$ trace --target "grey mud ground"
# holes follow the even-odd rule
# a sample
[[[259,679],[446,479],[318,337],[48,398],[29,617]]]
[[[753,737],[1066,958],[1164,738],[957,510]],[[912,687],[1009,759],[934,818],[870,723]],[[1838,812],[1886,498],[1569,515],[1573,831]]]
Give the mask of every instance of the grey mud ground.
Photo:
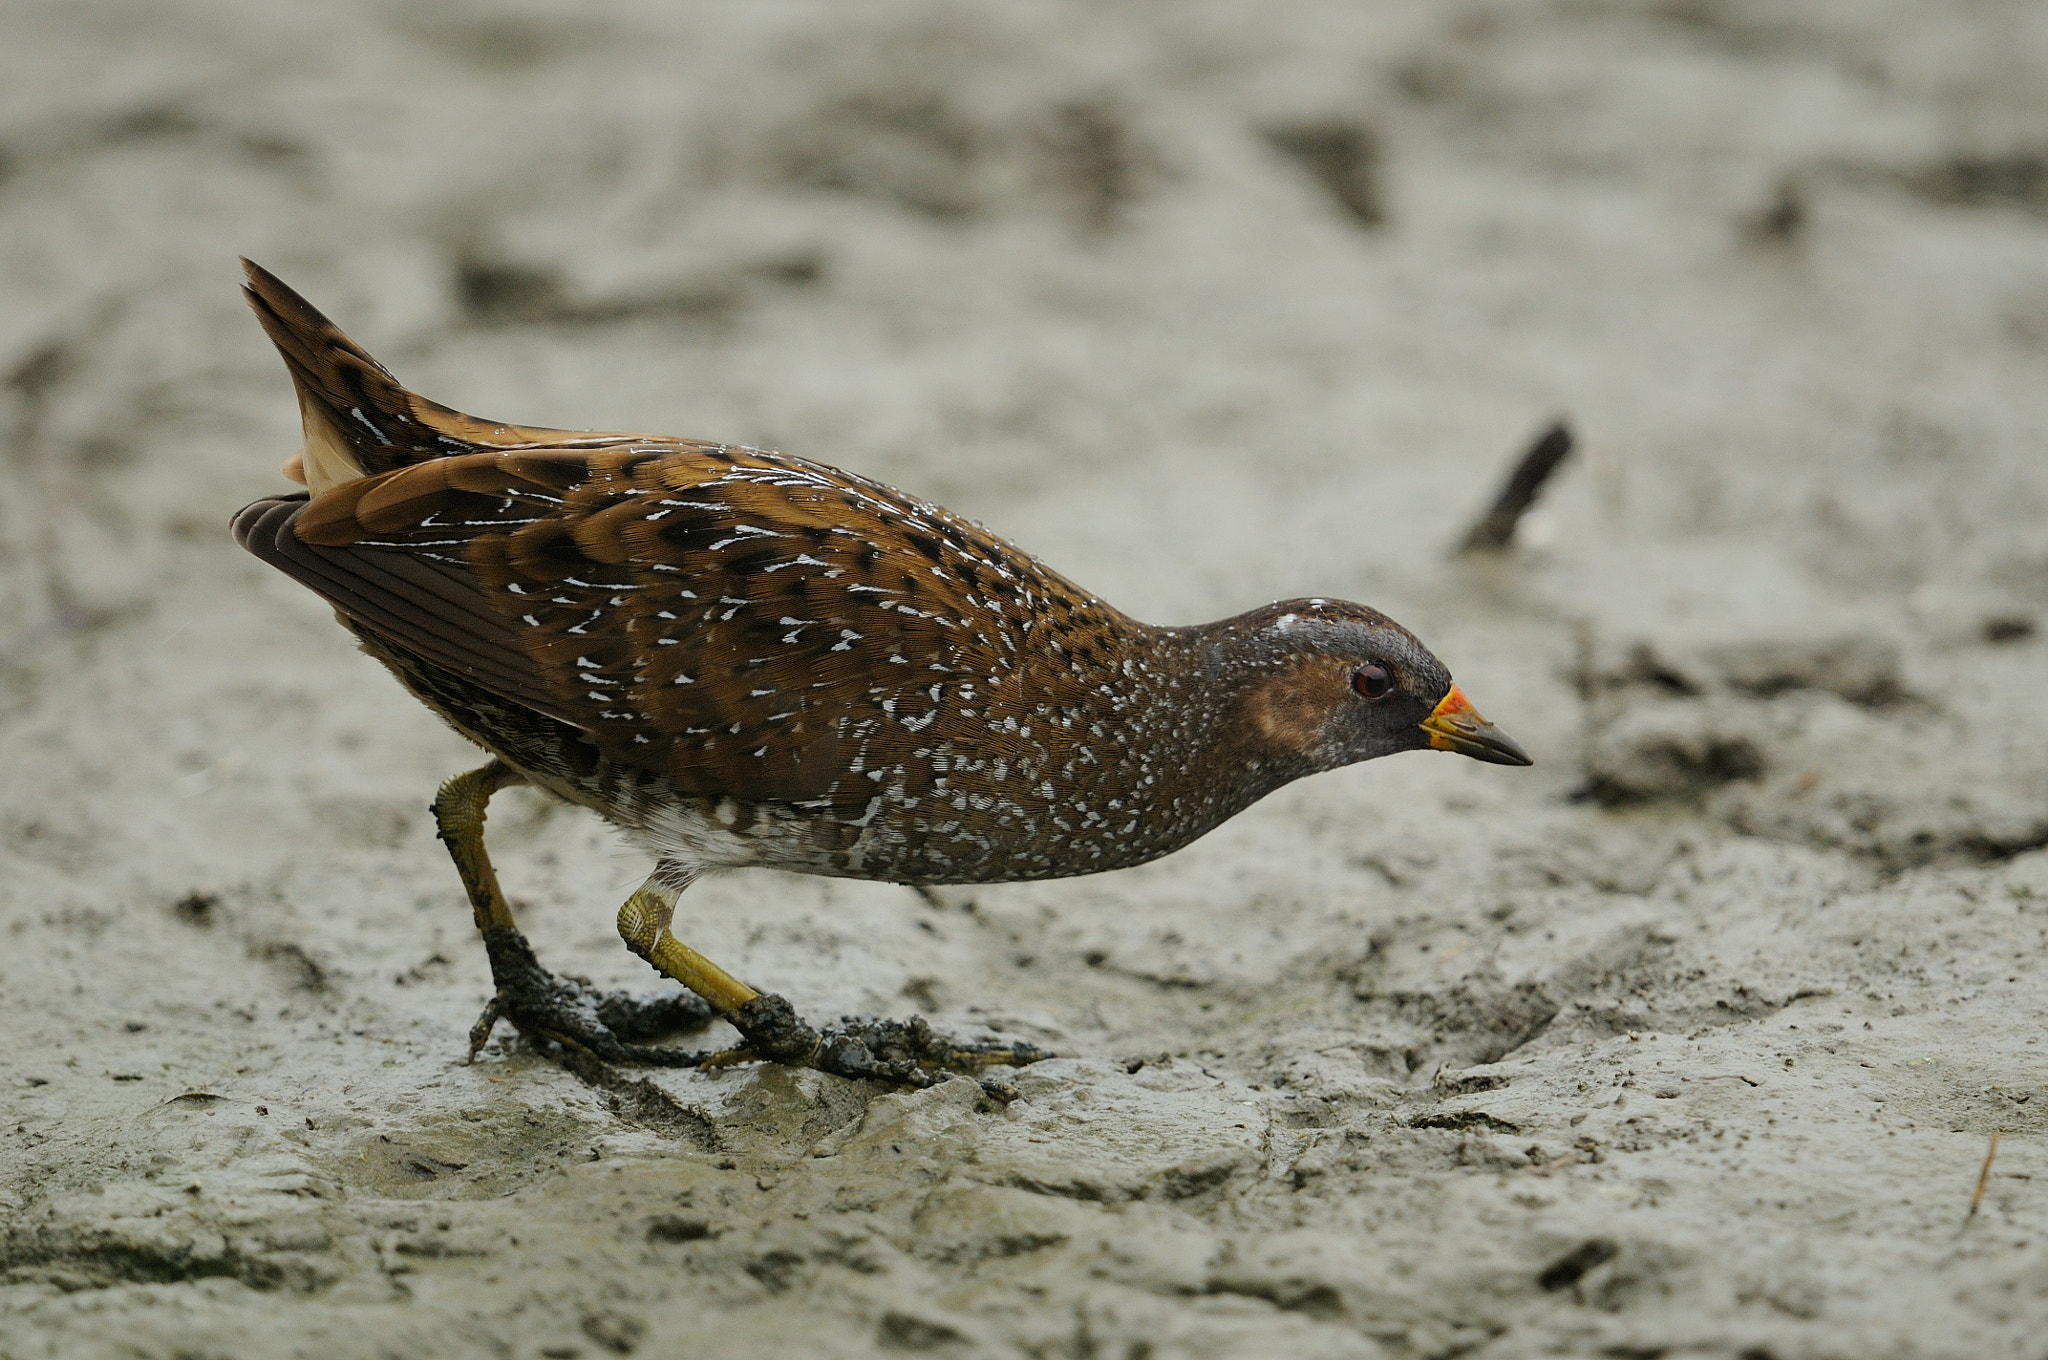
[[[60,3],[0,5],[0,1033],[0,1357],[1036,1356],[1041,1357],[2040,1357],[2048,1353],[2048,456],[2048,7],[2011,3],[663,5]],[[740,873],[688,894],[683,937],[814,1015],[912,1012],[1061,1049],[1000,1109],[963,1083],[911,1095],[762,1068],[585,1081],[502,1036],[473,1067],[460,1059],[488,974],[425,806],[437,781],[477,759],[352,648],[315,598],[233,548],[225,524],[298,445],[287,380],[237,296],[236,253],[275,268],[426,393],[485,416],[766,442],[905,485],[988,523],[1140,617],[1180,623],[1316,592],[1370,601],[1416,629],[1539,763],[1527,772],[1413,754],[1295,785],[1177,857],[1111,877],[963,892]],[[612,936],[613,909],[646,868],[586,816],[509,794],[493,814],[498,864],[545,959],[612,985],[655,984]],[[1513,555],[1482,564],[1447,556],[1516,449],[1560,413],[1584,440]],[[1992,1135],[2002,1136],[1976,1219],[1964,1220]]]

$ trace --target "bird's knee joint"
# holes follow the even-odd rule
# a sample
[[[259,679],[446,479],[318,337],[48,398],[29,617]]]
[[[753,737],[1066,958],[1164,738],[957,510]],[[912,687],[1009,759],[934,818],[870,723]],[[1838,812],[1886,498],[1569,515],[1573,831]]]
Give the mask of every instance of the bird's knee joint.
[[[646,894],[637,891],[620,909],[617,922],[618,932],[630,950],[643,959],[652,962],[654,953],[666,924],[665,914],[657,904],[646,900]]]
[[[442,784],[429,808],[436,821],[438,838],[451,844],[458,840],[481,836],[490,799],[498,789],[518,780],[499,768],[488,766],[449,778]]]

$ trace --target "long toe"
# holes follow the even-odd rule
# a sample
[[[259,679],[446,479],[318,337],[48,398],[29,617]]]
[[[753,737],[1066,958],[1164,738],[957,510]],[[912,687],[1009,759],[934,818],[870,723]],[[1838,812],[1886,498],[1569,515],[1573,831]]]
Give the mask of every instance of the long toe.
[[[709,1054],[628,1041],[704,1024],[711,1018],[708,1006],[694,998],[641,998],[600,992],[583,980],[555,975],[540,965],[524,935],[514,929],[499,927],[483,932],[498,991],[471,1032],[471,1058],[481,1049],[499,1017],[511,1022],[524,1037],[544,1047],[553,1044],[588,1054],[609,1063],[687,1067],[700,1065]]]
[[[923,1087],[961,1075],[978,1078],[999,1067],[1021,1067],[1056,1055],[1025,1042],[967,1041],[934,1030],[923,1017],[913,1016],[906,1020],[845,1018],[823,1034],[815,1064],[824,1070]]]
[[[715,1009],[702,998],[687,992],[636,995],[623,992],[600,993],[596,1006],[597,1019],[622,1041],[643,1040],[702,1029],[718,1018]]]
[[[915,1016],[905,1020],[845,1018],[820,1033],[796,1017],[783,998],[764,996],[760,1015],[745,1015],[743,1019],[771,1021],[756,1028],[742,1027],[754,1054],[807,1065],[835,1075],[922,1088],[962,1075],[982,1079],[995,1068],[1024,1066],[1055,1055],[1024,1042],[964,1041],[934,1030],[924,1018]],[[994,1094],[1008,1094],[1005,1086],[984,1082]],[[756,1009],[752,1002],[742,1012]]]

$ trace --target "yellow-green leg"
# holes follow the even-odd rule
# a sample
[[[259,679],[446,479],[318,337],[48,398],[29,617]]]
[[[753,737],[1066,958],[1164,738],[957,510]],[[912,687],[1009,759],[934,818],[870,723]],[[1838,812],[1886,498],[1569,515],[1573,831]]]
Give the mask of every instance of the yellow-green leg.
[[[525,777],[500,760],[494,759],[482,767],[451,778],[442,785],[432,805],[439,839],[446,845],[468,895],[480,933],[496,927],[517,928],[484,844],[484,827],[488,802],[498,790],[525,783]]]
[[[659,971],[709,1001],[722,1014],[736,1011],[761,994],[680,941],[670,931],[677,897],[690,880],[686,877],[672,887],[673,880],[658,871],[622,905],[617,918],[617,929],[629,948]]]
[[[665,862],[619,909],[618,930],[630,949],[659,971],[708,1001],[745,1039],[744,1047],[702,1057],[701,1066],[714,1067],[764,1059],[807,1066],[849,1077],[867,1077],[924,1087],[951,1075],[976,1073],[997,1066],[1023,1064],[1051,1056],[1027,1044],[966,1044],[934,1032],[923,1019],[864,1021],[845,1020],[821,1034],[799,1017],[785,998],[756,991],[677,939],[670,930],[677,899],[695,877],[684,865]]]
[[[527,1037],[557,1043],[607,1061],[692,1066],[766,1060],[812,1066],[835,1074],[924,1086],[952,1075],[1032,1062],[1050,1055],[1027,1044],[965,1044],[934,1032],[924,1020],[844,1021],[822,1034],[798,1017],[786,998],[756,991],[675,938],[670,928],[678,896],[694,876],[684,865],[666,862],[619,909],[618,931],[630,949],[689,992],[652,1001],[599,993],[581,979],[557,977],[542,967],[515,922],[484,845],[487,803],[498,790],[526,782],[522,774],[497,759],[445,782],[432,805],[439,832],[459,872],[490,959],[496,993],[470,1033],[470,1059],[483,1049],[498,1019],[508,1019]],[[745,1046],[720,1053],[700,1053],[621,1041],[708,1020],[706,1006],[740,1030]]]
[[[701,1056],[680,1050],[629,1043],[624,1040],[700,1025],[710,1017],[704,1005],[690,995],[644,999],[598,992],[582,979],[558,977],[542,967],[514,920],[485,847],[484,830],[488,801],[498,790],[526,782],[524,776],[496,758],[484,766],[446,781],[431,804],[440,838],[446,845],[467,893],[492,966],[495,994],[470,1032],[469,1059],[473,1061],[502,1017],[531,1038],[559,1043],[606,1060],[685,1066],[701,1060]]]

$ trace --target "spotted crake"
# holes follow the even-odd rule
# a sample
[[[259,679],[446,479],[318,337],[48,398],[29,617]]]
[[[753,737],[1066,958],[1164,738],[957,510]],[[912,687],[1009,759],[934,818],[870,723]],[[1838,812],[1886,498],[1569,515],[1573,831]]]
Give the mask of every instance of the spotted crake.
[[[275,276],[249,264],[247,295],[297,386],[306,446],[286,469],[308,493],[255,501],[233,519],[238,542],[323,596],[369,654],[492,760],[443,786],[434,808],[491,956],[497,993],[472,1034],[472,1056],[501,1016],[529,1036],[610,1060],[687,1064],[761,1057],[913,1083],[1042,1056],[1027,1044],[955,1044],[916,1019],[812,1029],[778,996],[756,992],[683,945],[669,931],[677,895],[705,871],[753,866],[923,885],[1057,878],[1140,864],[1178,849],[1291,780],[1386,754],[1432,747],[1508,765],[1529,757],[1471,709],[1438,659],[1401,626],[1363,604],[1300,598],[1206,625],[1171,628],[1141,624],[977,525],[883,484],[772,450],[645,435],[581,433],[489,423],[418,398]],[[629,1002],[545,972],[517,930],[483,846],[484,809],[492,792],[522,782],[597,812],[657,861],[618,919],[629,947],[705,1001]],[[716,1013],[739,1028],[744,1047],[714,1056],[640,1041],[660,1028]]]

